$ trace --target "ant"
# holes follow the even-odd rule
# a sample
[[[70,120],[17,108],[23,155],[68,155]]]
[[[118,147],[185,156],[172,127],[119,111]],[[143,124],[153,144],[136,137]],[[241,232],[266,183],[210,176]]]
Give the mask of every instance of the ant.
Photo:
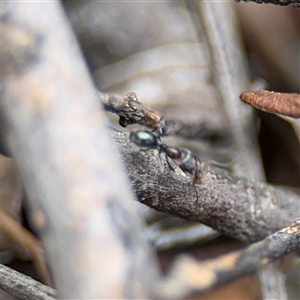
[[[166,160],[169,167],[174,172],[174,168],[170,165],[169,158],[186,174],[192,177],[193,185],[197,198],[198,203],[198,194],[194,184],[202,183],[202,173],[200,169],[201,162],[199,158],[193,154],[190,150],[186,148],[182,148],[172,147],[168,146],[161,141],[160,137],[147,130],[138,130],[130,133],[130,140],[138,146],[142,147],[146,147],[152,149],[157,149],[159,152],[159,154],[164,153],[166,156]],[[162,164],[160,159],[160,163],[162,167]]]

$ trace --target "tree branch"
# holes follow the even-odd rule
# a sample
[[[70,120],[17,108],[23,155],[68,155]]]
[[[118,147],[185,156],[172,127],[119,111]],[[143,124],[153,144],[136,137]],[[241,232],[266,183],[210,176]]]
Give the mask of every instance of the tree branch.
[[[63,9],[59,2],[6,2],[2,4],[1,16],[3,89],[0,102],[7,144],[22,178],[30,204],[31,219],[42,240],[56,287],[61,298],[154,298],[151,281],[157,277],[156,261],[142,233],[143,224],[138,213],[124,173],[117,158],[117,154],[104,124],[105,117],[101,110],[93,109],[99,105],[96,94],[75,38],[71,31]],[[147,265],[147,277],[143,275]]]
[[[215,229],[228,236],[249,242],[259,240],[276,231],[288,225],[290,221],[297,218],[299,214],[296,208],[299,202],[299,191],[281,187],[277,187],[264,183],[250,181],[245,178],[239,178],[232,176],[225,171],[207,163],[201,163],[201,169],[203,176],[203,183],[195,185],[198,195],[198,203],[191,179],[173,164],[174,171],[170,170],[164,156],[161,157],[164,167],[163,173],[160,172],[158,151],[141,148],[136,146],[128,140],[128,134],[113,129],[112,133],[121,153],[128,171],[132,186],[137,195],[139,201],[157,210],[162,211],[190,220],[201,222]]]
[[[263,240],[252,245],[241,251],[232,252],[215,259],[206,261],[202,263],[184,255],[178,258],[168,275],[161,284],[161,293],[163,298],[173,298],[184,297],[194,292],[203,292],[216,286],[227,283],[233,280],[250,274],[265,265],[300,247],[300,219],[297,219],[295,222],[283,229],[269,236]]]

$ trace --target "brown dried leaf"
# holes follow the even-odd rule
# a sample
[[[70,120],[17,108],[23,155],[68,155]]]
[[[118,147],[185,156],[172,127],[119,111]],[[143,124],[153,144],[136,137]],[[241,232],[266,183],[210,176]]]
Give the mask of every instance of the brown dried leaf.
[[[272,91],[260,90],[253,92],[244,92],[240,95],[240,99],[245,102],[253,106],[258,109],[271,113],[276,113],[287,116],[295,118],[300,118],[300,95],[298,94],[277,93]]]

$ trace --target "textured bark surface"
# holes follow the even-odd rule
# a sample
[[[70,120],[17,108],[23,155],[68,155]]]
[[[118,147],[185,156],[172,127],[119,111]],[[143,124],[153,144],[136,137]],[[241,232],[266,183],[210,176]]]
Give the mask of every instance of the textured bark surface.
[[[25,300],[53,300],[57,298],[57,291],[34,280],[30,277],[22,274],[5,266],[0,263],[0,287],[14,296],[18,299]],[[3,295],[0,289],[0,296],[4,296]],[[0,298],[3,299],[8,299],[6,298]]]
[[[249,242],[259,240],[276,231],[290,224],[291,220],[295,220],[299,214],[298,208],[299,190],[293,190],[282,187],[276,187],[264,183],[254,182],[244,178],[235,177],[223,170],[215,167],[208,163],[202,163],[203,183],[195,185],[199,197],[198,202],[191,179],[182,172],[179,168],[174,165],[175,171],[170,170],[163,155],[159,156],[158,151],[137,147],[128,140],[128,134],[113,130],[113,136],[119,147],[120,152],[128,171],[132,186],[140,202],[144,203],[155,209],[173,214],[189,220],[195,220],[210,226],[228,236]],[[164,169],[162,174],[159,165],[159,158],[163,159]]]

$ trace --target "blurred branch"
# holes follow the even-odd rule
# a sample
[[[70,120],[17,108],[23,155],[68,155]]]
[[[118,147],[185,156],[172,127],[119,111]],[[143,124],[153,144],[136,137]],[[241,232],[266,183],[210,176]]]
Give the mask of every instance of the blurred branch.
[[[265,175],[258,145],[256,128],[253,117],[253,112],[237,99],[241,90],[247,90],[249,85],[249,80],[247,74],[247,65],[245,55],[242,50],[243,48],[238,32],[239,25],[233,8],[233,4],[204,1],[205,2],[195,2],[198,12],[198,22],[205,28],[209,49],[209,53],[211,53],[211,64],[213,79],[219,91],[220,96],[231,130],[234,146],[237,153],[236,157],[237,163],[234,167],[234,172],[240,176],[245,176],[250,180],[260,181],[265,181]],[[259,277],[271,281],[274,279],[274,275],[262,269],[261,272],[267,272],[269,276]],[[296,213],[293,218],[287,219],[285,224],[282,223],[280,227],[284,227],[290,222],[298,217]],[[265,285],[269,285],[268,282],[260,280],[260,284],[263,290]],[[263,295],[266,299],[270,299],[269,295]],[[279,290],[286,290],[285,285]],[[236,215],[237,221],[241,215]],[[264,210],[264,205],[260,209]],[[257,199],[259,203],[262,200]],[[227,19],[227,22],[222,21]]]
[[[300,247],[300,219],[298,219],[287,227],[269,236],[261,241],[251,245],[244,250],[232,252],[212,260],[206,261],[202,263],[184,255],[177,259],[167,278],[161,284],[162,298],[173,298],[184,297],[194,292],[203,292],[216,286],[230,282],[235,279],[248,275],[252,273],[263,266]]]
[[[254,2],[260,4],[273,4],[281,6],[289,6],[300,7],[300,1],[298,0],[234,0],[237,2],[242,2],[240,1],[247,2]]]
[[[258,277],[261,283],[261,297],[263,299],[272,299],[289,300],[287,289],[286,278],[286,274],[282,271],[281,266],[281,261],[276,261],[271,264],[264,266],[263,269],[258,272]]]
[[[246,60],[238,33],[238,21],[232,4],[225,2],[215,2],[206,1],[202,2],[188,2],[198,13],[194,23],[199,27],[204,28],[210,55],[210,63],[212,79],[218,91],[220,98],[220,106],[224,111],[230,128],[234,150],[236,151],[235,156],[237,163],[233,167],[235,174],[246,177],[252,180],[261,180],[264,178],[260,156],[256,138],[256,131],[253,125],[253,117],[252,110],[239,101],[238,97],[241,90],[245,90],[249,85],[249,80],[247,76],[247,64]],[[227,22],[222,21],[226,18]]]
[[[142,223],[137,212],[133,197],[104,123],[105,118],[102,112],[94,109],[98,105],[97,98],[84,62],[63,10],[59,2],[2,2],[1,18],[2,38],[2,65],[3,85],[1,107],[7,143],[10,151],[20,172],[31,206],[31,219],[42,239],[59,297],[71,299],[86,298],[153,298],[152,282],[156,277],[156,262],[142,234]]]
[[[0,264],[0,287],[12,295],[22,300],[52,300],[57,299],[57,292],[53,289],[38,282],[29,277],[9,268],[5,266]]]
[[[192,246],[196,244],[203,244],[220,236],[219,232],[209,227],[199,223],[193,223],[185,224],[185,226],[179,226],[174,228],[171,224],[170,227],[166,228],[161,227],[160,221],[147,227],[146,234],[148,238],[154,246],[156,250],[160,251],[164,251],[169,250],[180,247],[184,248],[190,245]],[[181,221],[184,222],[184,220]]]

